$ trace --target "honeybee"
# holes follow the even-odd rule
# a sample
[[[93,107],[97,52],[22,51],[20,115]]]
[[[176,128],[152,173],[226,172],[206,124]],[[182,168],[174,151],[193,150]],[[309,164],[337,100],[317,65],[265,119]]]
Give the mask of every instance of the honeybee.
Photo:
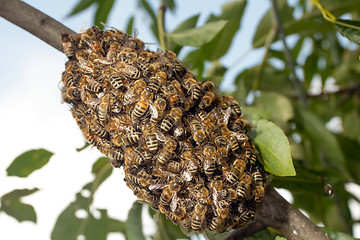
[[[199,144],[204,141],[206,137],[205,132],[204,132],[201,124],[197,119],[192,116],[190,116],[187,118],[189,125],[190,129],[193,134],[193,138],[196,143]]]
[[[90,132],[86,132],[85,135],[85,137],[89,144],[93,145],[93,146],[97,147],[101,145],[103,141],[104,140],[97,135]]]
[[[193,155],[191,151],[185,151],[181,153],[180,158],[183,159],[186,164],[185,165],[186,167],[188,172],[193,176],[198,172],[198,162]]]
[[[114,61],[115,60],[117,55],[121,48],[121,46],[118,42],[114,41],[116,42],[112,42],[108,49],[106,56],[107,59],[111,61]]]
[[[137,58],[137,57],[136,53],[132,52],[126,52],[122,51],[119,53],[118,54],[116,58],[118,58],[116,59],[127,64],[133,65]]]
[[[207,116],[207,114],[203,111],[199,111],[198,113],[197,111],[197,116],[198,116],[201,122],[202,122],[205,129],[205,132],[209,135],[213,134],[215,132],[216,128],[215,124],[211,121],[210,120]]]
[[[203,201],[199,201],[195,206],[192,216],[191,223],[191,227],[195,232],[200,233],[204,231],[206,227],[206,221],[204,221],[205,218],[205,214],[207,210],[206,202],[205,204]]]
[[[151,60],[154,54],[149,51],[144,51],[140,53],[136,61],[136,64],[138,68],[142,71],[144,76],[147,76],[149,73],[149,69],[148,71],[150,64]]]
[[[161,149],[158,153],[156,157],[157,163],[161,165],[164,165],[169,161],[177,146],[177,142],[175,140],[171,139],[167,139],[165,142],[163,149]]]
[[[162,131],[167,132],[174,126],[174,124],[179,122],[183,114],[183,113],[182,109],[177,107],[178,108],[173,108],[171,109],[169,114],[166,116],[165,117],[161,123],[160,128]]]
[[[118,61],[120,62],[115,63],[115,69],[119,72],[121,72],[125,76],[132,79],[139,79],[141,77],[141,73],[138,68],[137,68],[134,66]]]
[[[250,186],[252,182],[252,177],[250,176],[246,173],[247,174],[244,174],[240,180],[240,181],[237,186],[236,190],[236,194],[237,194],[239,198],[248,199],[249,199],[250,193]]]
[[[200,109],[204,109],[208,107],[213,103],[216,98],[215,94],[211,91],[207,91],[209,92],[206,92],[204,96],[202,97],[200,101],[199,106]]]
[[[258,169],[256,169],[256,170],[252,172],[252,178],[255,185],[260,186],[264,186],[263,178]]]
[[[246,121],[242,118],[237,118],[229,125],[232,127],[230,127],[232,131],[237,132],[242,132],[247,131],[247,126],[248,128]]]
[[[131,174],[126,174],[125,177],[126,178],[131,182],[135,184],[136,185],[146,188],[147,188],[148,183],[145,179],[135,176]]]
[[[227,146],[228,146],[224,137],[220,135],[216,136],[214,141],[217,148],[217,151],[219,155],[219,157],[227,157],[228,155],[228,151]]]
[[[78,66],[86,73],[92,73],[93,71],[93,64],[88,61],[88,52],[84,49],[79,49],[75,52],[75,56],[78,61]]]
[[[67,87],[66,93],[66,97],[70,100],[80,100],[81,96],[81,94],[79,88],[75,87],[69,87],[68,89]]]
[[[227,188],[220,191],[219,195],[220,195],[222,199],[229,201],[232,201],[236,199],[237,197],[236,191],[230,188]]]
[[[118,133],[122,134],[126,134],[134,131],[134,128],[129,124],[128,124],[130,120],[126,121],[128,120],[125,119],[130,117],[126,114],[123,114],[119,116],[114,116],[110,118],[107,125],[105,125],[106,130],[112,134],[112,135]]]
[[[123,97],[124,99],[123,104],[125,105],[129,105],[139,100],[140,95],[145,88],[146,86],[146,82],[142,79],[137,79],[133,84],[125,93]]]
[[[249,159],[250,164],[254,166],[256,164],[257,158],[255,154],[252,154]]]
[[[230,227],[237,229],[235,228],[240,228],[253,219],[254,219],[257,209],[257,205],[253,205],[249,207],[251,208],[246,209],[244,212],[242,212],[240,216],[235,216],[234,219],[234,224]]]
[[[242,176],[243,175],[245,170],[246,170],[246,162],[244,160],[240,159],[236,159],[233,164],[233,170],[237,172],[236,173],[240,176]]]
[[[170,60],[172,70],[178,73],[181,73],[187,70],[185,68],[184,66],[180,60],[179,60],[174,52],[167,50],[165,50],[164,53],[165,58],[167,58],[169,62]]]
[[[162,119],[165,113],[166,107],[167,106],[166,101],[165,99],[161,97],[157,97],[157,98],[154,102],[153,106],[154,110],[151,112],[153,112],[151,116],[150,121],[155,124]],[[150,106],[151,108],[151,105]]]
[[[256,147],[252,146],[252,144],[248,141],[242,143],[242,147],[244,151],[246,156],[249,158],[251,157],[252,154],[253,156],[253,149]]]
[[[178,174],[182,171],[183,165],[176,161],[170,161],[167,165],[166,169],[171,172]]]
[[[180,100],[177,94],[177,92],[175,88],[172,84],[170,84],[162,86],[163,90],[163,91],[167,97],[169,102],[170,107],[173,107],[179,104],[180,102]]]
[[[130,38],[126,41],[126,46],[130,48],[136,52],[142,52],[144,49],[145,45],[143,41],[138,38],[134,37]]]
[[[108,135],[108,133],[101,125],[94,121],[93,117],[91,120],[92,121],[87,121],[90,129],[92,132],[98,135],[103,138],[107,137]]]
[[[229,106],[231,107],[232,111],[233,114],[234,112],[234,115],[241,116],[241,114],[242,112],[238,102],[236,100],[232,100],[230,101],[229,102]]]
[[[139,166],[143,165],[145,161],[144,162],[144,158],[141,152],[134,148],[135,147],[127,146],[125,150],[125,165],[127,168],[136,170],[138,167]]]
[[[254,196],[254,201],[258,203],[262,202],[263,199],[265,194],[265,191],[263,186],[255,186],[253,190],[252,189],[253,198]]]
[[[140,140],[141,132],[132,132],[122,137],[122,142],[124,146],[132,145],[137,143]]]
[[[117,41],[122,42],[124,38],[128,37],[127,36],[126,33],[123,32],[119,30],[113,29],[109,30],[106,30],[102,32],[102,36],[104,49],[106,49],[109,51],[110,46],[115,42]]]
[[[102,91],[102,85],[94,80],[90,79],[89,79],[87,83],[86,88],[91,91],[97,93]]]
[[[208,178],[209,178],[213,175],[215,170],[216,154],[216,148],[212,146],[208,145],[209,146],[205,146],[203,152],[205,157],[203,167],[204,165],[204,171]]]
[[[204,92],[211,91],[214,89],[214,83],[210,81],[205,81],[201,83],[201,87]]]
[[[150,103],[151,100],[152,102],[153,97],[153,93],[151,93],[147,88],[141,93],[139,101],[136,103],[134,108],[132,112],[132,118],[139,118],[144,115],[148,108]]]
[[[215,204],[216,208],[215,212],[215,216],[212,220],[209,226],[209,230],[214,231],[212,230],[216,230],[216,232],[221,233],[226,231],[226,227],[225,225],[227,217],[228,219],[229,213],[229,205],[226,201],[222,200]]]
[[[182,186],[181,182],[177,179],[175,179],[170,182],[170,183],[167,184],[162,193],[160,197],[160,204],[165,205],[170,205],[171,199],[175,196],[177,192],[179,192]]]
[[[185,78],[184,81],[184,87],[190,95],[191,101],[195,102],[200,98],[201,94],[201,88],[196,80],[192,78]]]
[[[231,131],[227,128],[226,124],[222,123],[218,125],[218,129],[221,135],[228,141],[229,147],[233,152],[236,152],[239,148],[239,144],[236,138],[232,135],[232,131]]]
[[[109,115],[108,117],[109,108],[109,104],[105,102],[103,102],[98,105],[98,112],[99,120],[103,122],[104,122],[108,119]]]
[[[167,205],[159,204],[159,211],[164,214],[167,218],[171,220],[173,224],[177,224],[177,217],[168,209],[169,207]]]
[[[62,79],[62,80],[66,87],[75,87],[76,84],[75,83],[74,76],[72,72],[66,71],[68,72],[64,72]]]
[[[158,147],[158,141],[157,136],[155,131],[156,129],[153,123],[149,122],[147,122],[142,126],[142,130],[144,134],[145,142],[146,145],[149,151],[153,153],[157,151]]]
[[[116,74],[116,72],[112,67],[108,66],[103,69],[104,78],[105,77],[110,82],[111,86],[115,89],[119,89],[124,86],[123,78],[120,74]]]
[[[71,37],[67,34],[61,34],[61,42],[63,47],[63,51],[67,58],[68,57],[70,59],[74,57],[74,52],[73,43]]]
[[[224,174],[227,181],[231,184],[235,184],[236,182],[239,178],[239,176],[237,170],[231,169],[230,171],[229,167],[224,167],[223,165],[223,174]]]

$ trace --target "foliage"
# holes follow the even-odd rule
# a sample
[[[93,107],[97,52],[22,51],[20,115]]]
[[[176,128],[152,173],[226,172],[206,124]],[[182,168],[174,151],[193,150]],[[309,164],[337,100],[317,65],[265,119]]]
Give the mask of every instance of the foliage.
[[[235,78],[236,91],[229,93],[240,99],[251,99],[243,109],[256,129],[252,135],[264,162],[265,169],[275,175],[272,182],[273,186],[287,189],[293,194],[295,206],[306,211],[315,223],[322,222],[333,239],[351,239],[353,223],[360,220],[351,218],[348,202],[351,200],[360,201],[344,188],[350,182],[360,185],[359,173],[360,169],[360,123],[359,100],[360,84],[359,79],[360,65],[359,60],[360,50],[343,43],[345,38],[335,32],[337,31],[351,41],[359,44],[360,22],[355,20],[344,20],[337,17],[347,13],[356,18],[360,7],[357,0],[313,1],[315,5],[309,6],[307,1],[295,1],[292,6],[285,0],[278,0],[278,6],[286,42],[291,36],[292,43],[287,46],[294,61],[296,72],[292,71],[290,64],[283,51],[284,47],[275,33],[274,11],[270,9],[266,12],[257,26],[252,43],[254,49],[261,48],[265,50],[264,58],[259,60],[258,65],[240,71]],[[204,24],[199,27],[198,22],[201,12],[180,23],[173,31],[163,35],[164,39],[159,39],[159,22],[166,25],[158,16],[157,10],[146,0],[138,0],[140,9],[150,16],[151,21],[150,28],[157,39],[164,40],[166,48],[179,54],[186,45],[195,47],[185,53],[183,60],[192,64],[192,72],[200,79],[219,79],[231,70],[223,66],[222,57],[231,51],[231,46],[238,43],[233,41],[240,28],[247,1],[241,0],[230,1],[223,5],[219,15],[209,15]],[[128,239],[145,239],[144,234],[139,229],[143,207],[135,202],[125,222],[110,218],[105,209],[98,209],[102,216],[96,219],[90,210],[94,194],[98,188],[112,172],[105,157],[95,161],[93,169],[94,180],[84,186],[75,199],[60,215],[52,233],[52,239],[76,239],[78,235],[84,235],[88,239],[105,239],[108,232],[120,232]],[[13,191],[1,197],[1,210],[19,221],[36,221],[36,215],[32,206],[20,202],[21,197],[34,193],[38,189],[24,189]],[[7,170],[9,176],[25,177],[35,170],[44,166],[52,155],[45,150],[32,150],[17,157]],[[69,16],[79,13],[92,5],[96,5],[94,20],[95,25],[106,21],[115,1],[111,0],[79,0]],[[185,238],[182,232],[161,214],[156,222],[157,229],[153,239],[164,239]],[[256,234],[248,239],[284,239],[268,229]],[[327,123],[336,116],[341,120],[340,130],[328,127]],[[312,84],[319,80],[322,84],[321,92],[313,93]],[[132,32],[136,15],[132,15],[128,22],[127,32]],[[167,6],[172,10],[184,3],[167,0]],[[299,78],[302,89],[295,88],[291,76],[295,75]],[[86,211],[86,217],[80,218],[75,215],[78,210]],[[303,93],[307,97],[304,104],[298,100]],[[90,191],[90,196],[81,195],[84,190]]]

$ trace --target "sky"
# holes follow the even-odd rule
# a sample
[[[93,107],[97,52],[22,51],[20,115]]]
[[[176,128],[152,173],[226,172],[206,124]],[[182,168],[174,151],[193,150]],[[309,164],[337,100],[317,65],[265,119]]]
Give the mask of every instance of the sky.
[[[20,223],[3,213],[0,213],[0,239],[13,240],[28,238],[42,240],[49,239],[51,231],[59,214],[69,203],[75,199],[75,195],[87,182],[92,181],[91,168],[95,160],[101,156],[98,150],[89,148],[79,153],[74,149],[83,146],[84,139],[71,115],[67,106],[61,103],[59,84],[66,60],[65,55],[18,27],[0,17],[0,29],[2,33],[0,40],[0,49],[1,53],[0,64],[0,107],[2,115],[0,119],[1,133],[0,144],[1,148],[0,171],[0,196],[15,189],[32,188],[37,187],[41,190],[23,199],[24,202],[33,205],[37,213],[37,223],[26,222]],[[232,90],[231,82],[237,72],[258,62],[262,57],[262,51],[251,50],[242,61],[237,63],[238,58],[251,49],[251,41],[255,30],[254,26],[269,6],[269,1],[265,0],[249,1],[243,20],[241,30],[237,35],[230,50],[231,54],[222,58],[223,65],[232,67],[225,77],[225,89]],[[111,177],[104,182],[95,195],[94,208],[107,208],[110,216],[122,220],[126,219],[128,210],[136,199],[123,181],[124,175],[121,170],[115,169]],[[49,15],[75,31],[90,27],[94,12],[92,8],[79,15],[69,18],[65,17],[76,4],[75,0],[54,1],[38,0],[26,0],[27,3]],[[136,1],[126,1],[118,0],[110,14],[108,25],[124,30],[129,16],[136,15],[135,26],[139,33],[138,37],[148,43],[156,43],[148,28],[150,20],[147,15],[136,8]],[[33,173],[28,178],[6,177],[6,169],[17,156],[26,151],[39,148],[44,148],[54,153],[48,164],[40,170]],[[183,0],[176,13],[166,13],[166,28],[171,31],[177,24],[201,11],[200,24],[204,22],[210,13],[216,14],[220,13],[221,5],[228,1],[209,0],[205,6],[203,1],[195,1]],[[108,240],[123,239],[120,235],[112,234]],[[146,223],[150,230],[153,223],[146,215]],[[280,192],[288,199],[292,199],[290,195],[284,191]],[[157,7],[159,1],[153,0],[152,4]],[[155,50],[160,46],[154,45]]]

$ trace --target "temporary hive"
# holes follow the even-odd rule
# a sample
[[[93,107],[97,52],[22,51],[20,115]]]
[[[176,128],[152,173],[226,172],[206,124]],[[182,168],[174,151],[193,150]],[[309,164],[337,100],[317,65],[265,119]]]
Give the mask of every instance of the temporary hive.
[[[259,167],[255,148],[247,136],[249,126],[243,118],[238,102],[231,97],[218,95],[213,91],[214,83],[197,81],[192,73],[188,71],[172,51],[152,51],[145,49],[144,44],[141,40],[114,29],[103,31],[94,26],[84,32],[73,36],[63,34],[62,39],[64,52],[68,58],[62,78],[62,96],[64,101],[70,105],[72,114],[88,142],[109,158],[114,167],[124,167],[126,184],[138,198],[148,203],[154,209],[163,213],[174,223],[189,231],[201,232],[208,230],[223,232],[231,228],[239,228],[254,218],[257,209],[264,196],[264,171]]]

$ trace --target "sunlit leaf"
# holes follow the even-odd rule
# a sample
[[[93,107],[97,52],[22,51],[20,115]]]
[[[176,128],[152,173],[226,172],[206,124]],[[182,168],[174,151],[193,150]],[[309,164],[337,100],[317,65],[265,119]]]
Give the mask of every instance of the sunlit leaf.
[[[294,176],[296,173],[292,162],[290,146],[287,138],[282,130],[277,126],[273,123],[264,119],[262,119],[256,122],[256,136],[254,141],[258,148],[260,152],[262,158],[264,162],[264,169],[269,172],[275,175],[280,176]]]
[[[94,24],[98,26],[99,26],[102,30],[103,26],[101,23],[101,22],[106,23],[110,10],[111,10],[114,3],[114,0],[103,0],[98,2],[99,4],[95,14],[94,20]]]
[[[134,202],[133,205],[128,214],[128,217],[125,223],[126,227],[126,230],[127,240],[145,240],[145,237],[143,232],[142,231],[142,216],[141,218],[142,209],[143,205],[137,202]]]
[[[195,47],[199,47],[209,42],[223,29],[227,22],[228,21],[221,20],[219,21],[207,23],[201,27],[188,29],[181,32],[171,33],[166,35],[167,37],[168,38],[172,40],[176,43],[180,45],[187,45]]]
[[[1,197],[1,203],[0,212],[2,211],[13,217],[19,221],[19,222],[26,221],[31,221],[35,223],[36,223],[37,219],[35,210],[34,209],[31,205],[21,202],[21,198],[25,196],[27,196],[39,190],[39,189],[35,188],[33,189],[21,189],[13,190],[13,191],[6,194]]]
[[[97,1],[95,0],[80,0],[70,13],[69,12],[68,16],[72,16],[82,11],[83,11],[89,7],[94,3]]]
[[[7,169],[7,175],[10,176],[26,177],[29,175],[34,171],[41,168],[46,164],[47,164],[50,158],[50,157],[54,154],[44,149],[37,149],[35,150],[31,150],[24,153],[17,157],[16,158]]]
[[[344,26],[339,24],[335,24],[336,30],[340,32],[343,36],[347,38],[351,41],[355,43],[360,45],[360,30],[352,27],[351,26],[358,28],[360,27],[360,21],[348,20],[343,20],[337,19],[338,22],[344,23],[350,26]]]

